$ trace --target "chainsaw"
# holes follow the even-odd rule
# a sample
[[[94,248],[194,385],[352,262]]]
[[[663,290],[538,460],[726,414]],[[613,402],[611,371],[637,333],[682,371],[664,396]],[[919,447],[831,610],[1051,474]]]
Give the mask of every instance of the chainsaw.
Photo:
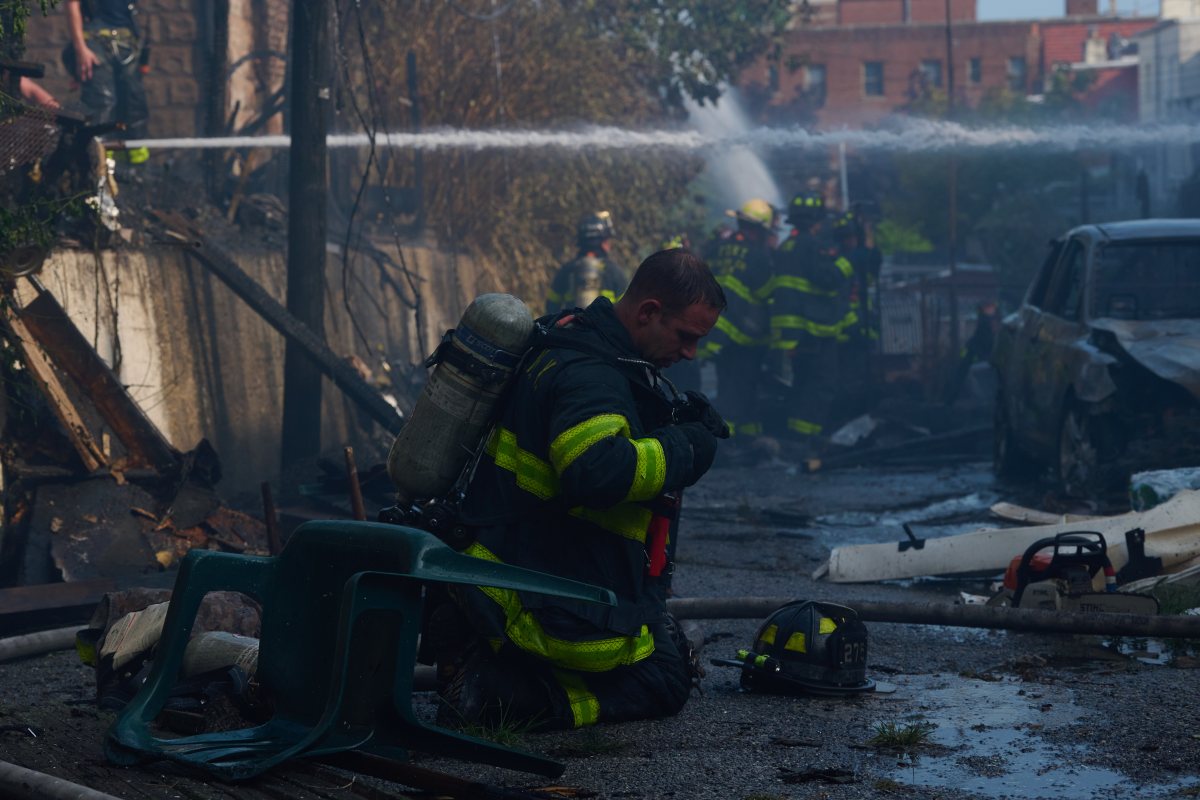
[[[1005,573],[1002,590],[988,601],[988,605],[1072,612],[1109,612],[1150,615],[1158,614],[1158,600],[1151,595],[1120,592],[1117,587],[1117,576],[1108,557],[1105,537],[1099,532],[1076,531],[1038,540],[1027,548],[1024,554],[1013,559]],[[1104,575],[1105,591],[1099,592],[1093,589],[1095,578],[1102,570]]]

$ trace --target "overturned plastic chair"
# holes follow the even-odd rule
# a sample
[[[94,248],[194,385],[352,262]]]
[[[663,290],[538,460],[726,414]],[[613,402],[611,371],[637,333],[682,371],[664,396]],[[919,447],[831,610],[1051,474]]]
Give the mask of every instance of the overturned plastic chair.
[[[430,534],[412,528],[368,522],[320,521],[298,527],[279,557],[258,557],[194,550],[183,560],[150,677],[107,732],[105,748],[109,760],[120,765],[161,758],[197,767],[224,780],[248,779],[288,759],[357,749],[392,758],[405,758],[412,749],[556,777],[564,766],[549,759],[418,721],[410,705],[424,584],[441,583],[491,586],[613,605],[616,600],[609,590],[509,565],[490,562],[457,553]],[[198,607],[205,594],[221,590],[242,592],[261,601],[263,612],[257,677],[273,703],[274,715],[267,723],[243,729],[174,738],[155,737],[149,726],[163,708],[178,675]]]

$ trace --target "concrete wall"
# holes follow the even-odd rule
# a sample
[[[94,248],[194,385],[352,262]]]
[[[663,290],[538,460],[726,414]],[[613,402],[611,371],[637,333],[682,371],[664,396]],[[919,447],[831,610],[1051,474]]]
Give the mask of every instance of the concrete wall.
[[[221,456],[224,474],[220,489],[225,495],[256,490],[260,481],[278,478],[284,339],[207,270],[176,248],[166,246],[103,252],[99,260],[89,251],[69,250],[55,252],[40,276],[87,338],[116,370],[142,408],[176,447],[186,451],[207,437]],[[342,259],[331,255],[327,267],[326,340],[337,353],[356,354],[377,371],[385,358],[409,364],[419,361],[457,319],[475,294],[501,289],[475,262],[424,247],[405,250],[405,256],[422,289],[425,345],[418,344],[414,314],[370,260],[354,259],[350,274],[350,308],[370,346],[364,346],[353,329],[341,289]],[[371,423],[326,379],[323,390],[322,449],[335,450],[344,445],[388,444],[391,438]],[[284,302],[285,262],[281,252],[234,253],[238,263],[279,301]],[[403,288],[404,277],[395,269],[388,273]]]

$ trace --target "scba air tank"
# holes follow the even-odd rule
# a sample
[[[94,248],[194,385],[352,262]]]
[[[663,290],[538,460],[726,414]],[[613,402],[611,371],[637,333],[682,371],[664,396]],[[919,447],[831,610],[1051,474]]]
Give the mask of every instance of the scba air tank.
[[[430,361],[436,364],[412,413],[391,446],[387,469],[402,502],[414,503],[446,496],[491,424],[499,400],[528,346],[535,322],[524,303],[509,294],[490,293],[475,298],[454,330],[449,332]]]

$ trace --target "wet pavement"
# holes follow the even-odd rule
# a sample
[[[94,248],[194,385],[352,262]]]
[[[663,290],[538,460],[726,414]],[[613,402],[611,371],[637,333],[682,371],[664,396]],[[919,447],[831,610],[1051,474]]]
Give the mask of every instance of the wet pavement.
[[[520,736],[526,747],[561,758],[568,768],[556,785],[574,788],[576,797],[617,798],[947,798],[1157,798],[1200,796],[1200,677],[1186,657],[1165,663],[1142,652],[1150,643],[1050,636],[942,627],[871,623],[868,675],[896,690],[853,698],[774,697],[741,692],[736,669],[709,666],[699,695],[677,717],[576,732]],[[783,596],[844,602],[879,600],[952,602],[962,592],[987,595],[989,580],[922,580],[865,585],[821,584],[810,577],[834,545],[901,540],[905,522],[922,537],[1000,525],[986,510],[997,499],[1031,503],[1030,499],[994,483],[988,463],[928,469],[857,469],[805,474],[782,464],[718,468],[687,493],[675,583],[678,596]],[[239,788],[218,788],[171,774],[105,768],[98,741],[110,717],[79,703],[90,691],[85,670],[69,667],[69,653],[22,664],[0,666],[0,758],[69,775],[80,772],[120,797],[240,797]],[[728,657],[751,642],[757,621],[703,620],[707,658]],[[421,758],[419,764],[511,787],[545,787],[548,782],[513,772]],[[903,752],[870,744],[881,726],[903,727],[928,726],[925,741]],[[36,740],[4,724],[33,724],[41,733]],[[423,714],[434,715],[434,698],[426,694],[418,702]],[[321,797],[351,797],[352,793],[325,786]],[[27,691],[31,674],[40,690]]]

